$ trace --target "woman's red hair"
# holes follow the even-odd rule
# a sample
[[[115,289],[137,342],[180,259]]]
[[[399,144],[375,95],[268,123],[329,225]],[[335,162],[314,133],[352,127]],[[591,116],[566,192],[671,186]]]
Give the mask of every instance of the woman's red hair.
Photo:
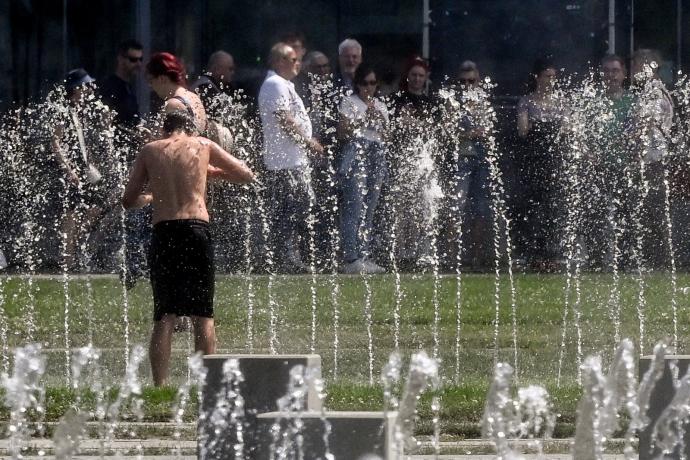
[[[146,66],[147,73],[154,77],[157,77],[163,75],[167,77],[173,82],[182,86],[186,86],[186,71],[184,66],[178,58],[172,54],[167,52],[160,52],[152,55]]]
[[[427,74],[430,72],[430,66],[426,60],[418,56],[414,56],[408,60],[403,74],[400,80],[400,90],[407,91],[408,87],[407,77],[412,68],[417,67],[421,67],[425,70]]]

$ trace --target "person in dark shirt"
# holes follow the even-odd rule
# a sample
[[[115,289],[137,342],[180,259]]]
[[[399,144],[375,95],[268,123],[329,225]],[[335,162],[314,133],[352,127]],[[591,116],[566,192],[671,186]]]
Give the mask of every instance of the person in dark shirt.
[[[141,72],[143,60],[143,46],[135,40],[131,39],[123,42],[118,46],[117,60],[115,73],[103,79],[99,86],[102,99],[106,104],[116,112],[116,122],[120,125],[126,127],[132,127],[139,124],[140,118],[136,95],[132,83],[136,76]]]
[[[143,68],[143,47],[138,41],[130,39],[122,42],[118,47],[115,73],[103,79],[100,83],[99,88],[102,99],[115,113],[116,133],[116,144],[118,149],[126,152],[127,161],[132,162],[142,140],[139,130],[132,129],[139,126],[141,121],[137,99],[132,83]],[[126,242],[125,259],[125,270],[120,273],[122,280],[128,289],[133,288],[138,278],[144,276],[147,271],[146,255],[150,232],[151,210],[147,208],[127,211],[125,219]]]
[[[201,99],[207,112],[211,109],[213,99],[222,94],[232,95],[236,90],[233,80],[236,68],[233,56],[223,50],[218,50],[210,55],[205,74],[200,76],[190,89],[196,92]]]
[[[436,145],[437,105],[427,91],[430,69],[428,63],[420,57],[413,57],[408,62],[400,82],[400,91],[391,97],[392,113],[392,144],[390,159],[391,167],[387,203],[392,214],[388,217],[396,228],[395,236],[396,240],[395,257],[404,268],[423,269],[433,264],[433,243],[431,238],[435,215],[439,205],[441,196],[435,158],[437,149]]]

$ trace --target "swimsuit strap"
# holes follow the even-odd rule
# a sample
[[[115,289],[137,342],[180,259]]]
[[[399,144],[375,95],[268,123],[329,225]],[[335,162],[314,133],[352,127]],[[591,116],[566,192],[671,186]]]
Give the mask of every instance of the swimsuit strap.
[[[187,99],[182,96],[175,95],[170,98],[175,99],[183,103],[186,108],[188,112],[193,118],[195,124],[199,130],[201,135],[205,137],[207,136],[208,126],[208,120],[206,129],[202,132],[197,124],[199,123],[192,106]]]
[[[196,119],[196,118],[193,107],[192,106],[187,99],[182,96],[181,96],[176,95],[171,97],[171,99],[175,99],[181,102],[186,108],[189,114]]]

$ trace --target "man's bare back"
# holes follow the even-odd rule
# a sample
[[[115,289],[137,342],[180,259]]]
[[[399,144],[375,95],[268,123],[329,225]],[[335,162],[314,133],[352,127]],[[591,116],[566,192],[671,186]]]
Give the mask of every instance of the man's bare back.
[[[175,132],[167,138],[149,143],[144,146],[135,161],[123,198],[124,208],[144,206],[149,203],[153,204],[153,223],[169,220],[190,219],[209,220],[206,204],[206,184],[208,178],[218,178],[238,183],[246,183],[252,181],[253,175],[244,163],[234,158],[213,142],[202,137],[189,136],[181,132]],[[147,183],[147,192],[142,192]]]
[[[172,331],[179,316],[187,316],[191,318],[194,329],[195,350],[208,354],[215,352],[216,342],[213,315],[213,303],[215,276],[212,239],[208,223],[209,218],[205,201],[207,178],[217,178],[239,183],[252,182],[253,174],[248,167],[210,140],[189,134],[195,132],[194,121],[190,114],[182,111],[173,111],[166,115],[163,125],[167,138],[152,142],[144,146],[135,161],[122,198],[123,207],[128,208],[154,204],[153,225],[149,255],[151,284],[154,303],[154,322],[149,352],[154,383],[163,386],[168,378]]]

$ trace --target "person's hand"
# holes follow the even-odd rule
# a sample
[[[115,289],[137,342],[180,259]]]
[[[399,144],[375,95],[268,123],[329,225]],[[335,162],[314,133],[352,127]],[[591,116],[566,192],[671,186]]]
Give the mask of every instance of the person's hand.
[[[366,112],[367,115],[373,118],[382,116],[378,110],[375,105],[373,100],[369,100],[367,103],[367,107]]]
[[[65,126],[64,122],[60,121],[58,122],[57,122],[54,128],[53,134],[54,136],[59,138],[60,137],[64,134]]]
[[[71,184],[77,186],[80,184],[80,181],[78,176],[74,171],[70,169],[68,172],[68,179]]]
[[[210,179],[214,179],[222,176],[223,172],[224,171],[220,168],[216,167],[209,164],[207,168],[207,177]]]
[[[147,127],[143,125],[139,125],[135,128],[139,137],[143,143],[147,143],[150,142],[155,139],[155,136],[152,130]]]
[[[307,142],[307,146],[311,151],[320,155],[324,154],[324,147],[314,138],[310,138]]]
[[[487,134],[486,128],[482,127],[480,127],[474,129],[470,131],[470,138],[475,139],[481,138],[485,138]]]

